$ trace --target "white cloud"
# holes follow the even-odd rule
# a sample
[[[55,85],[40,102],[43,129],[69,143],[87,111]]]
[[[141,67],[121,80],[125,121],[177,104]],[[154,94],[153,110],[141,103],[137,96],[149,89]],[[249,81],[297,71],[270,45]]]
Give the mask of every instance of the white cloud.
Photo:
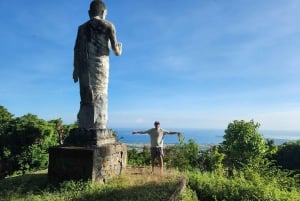
[[[300,108],[293,110],[281,110],[265,112],[257,113],[257,117],[256,121],[261,122],[261,128],[264,129],[283,130],[299,130]],[[300,138],[300,132],[299,134],[298,138],[299,136]]]

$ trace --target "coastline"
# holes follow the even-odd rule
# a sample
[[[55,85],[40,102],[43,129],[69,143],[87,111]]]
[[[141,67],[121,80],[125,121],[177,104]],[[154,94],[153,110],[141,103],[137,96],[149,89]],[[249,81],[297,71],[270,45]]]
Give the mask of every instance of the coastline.
[[[183,136],[184,138],[184,142],[188,142],[189,139],[193,140],[202,147],[208,147],[212,145],[216,145],[222,143],[224,139],[224,130],[220,129],[176,129],[182,131]],[[120,128],[115,130],[118,138],[120,142],[124,143],[129,144],[130,147],[137,147],[139,148],[145,145],[149,144],[149,135],[132,135],[131,130],[135,130],[128,128]],[[266,140],[274,140],[275,145],[280,145],[284,143],[289,141],[294,142],[300,139],[300,131],[283,131],[261,130],[259,131]],[[165,135],[164,140],[164,145],[173,145],[179,143],[179,139],[172,135]]]
[[[135,149],[139,151],[142,151],[144,148],[149,149],[150,147],[150,143],[138,142],[120,142],[126,144],[128,149],[131,150],[131,149]],[[279,146],[280,145],[287,142],[296,142],[297,140],[282,139],[274,138],[265,138],[265,140],[274,140],[275,145]],[[210,148],[212,146],[218,145],[221,143],[197,143],[199,146],[201,150],[206,150]],[[164,143],[164,148],[171,146],[177,145],[180,143]]]
[[[144,149],[148,149],[150,148],[150,144],[148,143],[132,143],[120,142],[126,144],[128,150],[135,149],[139,151],[142,151]],[[206,150],[210,148],[211,146],[218,145],[216,144],[197,144],[199,145],[201,150]],[[179,143],[166,143],[163,148],[169,147],[170,146],[174,146],[178,144]]]

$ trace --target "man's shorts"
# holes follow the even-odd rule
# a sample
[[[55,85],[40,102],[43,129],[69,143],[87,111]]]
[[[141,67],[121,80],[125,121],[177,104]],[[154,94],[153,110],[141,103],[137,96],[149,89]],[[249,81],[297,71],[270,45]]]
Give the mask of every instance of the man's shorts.
[[[161,147],[151,147],[151,156],[152,158],[156,158],[162,156],[163,156],[163,148]]]

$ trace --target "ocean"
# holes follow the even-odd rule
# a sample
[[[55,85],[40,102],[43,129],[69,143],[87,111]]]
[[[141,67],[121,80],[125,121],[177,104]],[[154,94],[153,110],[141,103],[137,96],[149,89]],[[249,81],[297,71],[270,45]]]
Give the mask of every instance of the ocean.
[[[186,142],[190,139],[194,139],[197,144],[211,145],[218,144],[224,141],[223,137],[225,133],[223,129],[188,129],[167,129],[169,130],[182,132],[183,135]],[[142,130],[148,130],[146,129],[140,129],[122,128],[112,129],[117,132],[118,138],[120,142],[131,144],[149,144],[150,139],[147,134],[139,134],[133,135],[131,131]],[[263,135],[264,138],[269,139],[273,139],[277,145],[281,144],[287,141],[291,141],[300,140],[300,131],[281,131],[263,130],[258,132]],[[179,142],[177,135],[166,135],[164,138],[164,144],[175,144]]]

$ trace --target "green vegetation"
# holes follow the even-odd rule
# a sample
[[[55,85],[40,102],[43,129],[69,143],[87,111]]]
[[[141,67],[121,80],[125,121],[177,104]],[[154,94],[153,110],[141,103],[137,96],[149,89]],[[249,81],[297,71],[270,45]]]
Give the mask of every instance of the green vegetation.
[[[288,200],[293,201],[300,200],[300,175],[298,174],[300,167],[297,162],[291,163],[293,161],[298,160],[297,156],[299,156],[300,141],[293,143],[289,142],[277,147],[272,140],[264,141],[262,134],[258,133],[259,124],[252,120],[248,122],[242,120],[230,123],[225,131],[224,140],[220,145],[213,146],[209,149],[204,150],[191,139],[187,142],[181,141],[178,145],[166,147],[165,152],[165,161],[166,167],[173,168],[186,172],[186,176],[188,180],[186,192],[182,196],[182,200],[203,200],[207,201],[226,200],[230,201],[235,200],[239,201],[244,200],[258,201],[262,200],[269,201],[279,201]],[[139,161],[144,161],[140,156]],[[285,160],[287,157],[290,161]],[[145,149],[141,153],[146,151]],[[137,154],[143,155],[137,152]]]
[[[299,158],[300,154],[300,140],[299,140],[295,142],[287,142],[279,146],[277,152],[273,154],[273,158],[276,162],[278,166],[280,166],[285,169],[294,170],[300,172],[300,162]]]
[[[58,201],[65,201],[69,200],[76,201],[82,201],[86,200],[91,201],[97,200],[98,201],[105,201],[109,200],[114,201],[138,201],[151,200],[155,201],[160,200],[167,200],[173,193],[178,185],[181,175],[175,172],[170,172],[162,176],[160,175],[149,175],[151,174],[135,175],[125,174],[115,178],[104,185],[95,183],[79,181],[67,181],[55,186],[48,183],[47,180],[47,174],[44,172],[40,172],[35,174],[26,174],[22,176],[11,177],[4,180],[0,181],[0,200],[11,201],[22,201],[26,200],[35,201],[45,200]]]
[[[239,201],[281,201],[295,201],[300,199],[300,191],[295,187],[291,189],[286,189],[276,181],[276,177],[271,180],[256,173],[246,176],[242,174],[233,178],[227,178],[223,176],[212,173],[206,173],[202,174],[194,173],[189,173],[189,188],[193,189],[196,193],[199,200],[212,201],[218,200]],[[250,175],[253,178],[249,178]]]
[[[175,167],[176,168],[182,171],[188,170],[192,170],[193,169],[199,165],[198,161],[200,148],[198,144],[193,140],[189,140],[188,143],[184,143],[184,139],[183,137],[178,145],[170,146],[165,149],[165,159],[166,167],[171,168]]]
[[[24,174],[27,172],[44,169],[48,166],[48,148],[59,144],[59,134],[57,129],[57,125],[62,123],[61,119],[47,121],[40,119],[35,115],[29,114],[19,117],[14,118],[12,114],[4,107],[0,105],[0,178],[13,174]],[[70,129],[76,125],[63,125],[61,129],[66,135],[68,134]]]
[[[258,129],[260,125],[252,120],[249,122],[243,121],[238,121],[236,120],[228,125],[227,129],[225,131],[224,140],[222,144],[222,150],[226,155],[226,165],[232,168],[241,168],[247,166],[257,167],[266,152],[266,148],[265,141],[262,135],[258,133]]]
[[[140,152],[135,149],[131,149],[127,151],[128,157],[128,165],[141,166],[150,165],[151,157],[151,155],[149,151],[148,152],[146,148],[144,148],[142,152]]]
[[[56,185],[52,185],[48,182],[46,173],[28,174],[46,168],[48,164],[48,148],[57,145],[61,142],[61,134],[68,135],[69,130],[77,125],[63,125],[61,119],[47,121],[40,119],[35,115],[29,114],[16,118],[2,106],[0,106],[0,179],[0,200],[166,200],[178,185],[178,178],[187,177],[187,189],[181,196],[181,200],[187,201],[196,200],[213,201],[224,200],[242,200],[289,201],[300,200],[300,165],[299,161],[300,149],[300,140],[295,142],[288,142],[278,146],[271,140],[264,140],[263,135],[258,132],[259,124],[252,121],[236,120],[229,124],[225,131],[224,140],[221,144],[213,146],[208,149],[202,149],[193,139],[186,142],[181,138],[180,143],[173,146],[166,146],[165,151],[165,168],[179,170],[181,174],[152,175],[143,171],[136,174],[125,174],[114,179],[105,185],[82,182],[69,181]],[[150,165],[150,155],[149,148],[145,147],[142,151],[132,149],[128,150],[128,164],[139,167]],[[7,177],[11,175],[20,175],[24,176]]]

